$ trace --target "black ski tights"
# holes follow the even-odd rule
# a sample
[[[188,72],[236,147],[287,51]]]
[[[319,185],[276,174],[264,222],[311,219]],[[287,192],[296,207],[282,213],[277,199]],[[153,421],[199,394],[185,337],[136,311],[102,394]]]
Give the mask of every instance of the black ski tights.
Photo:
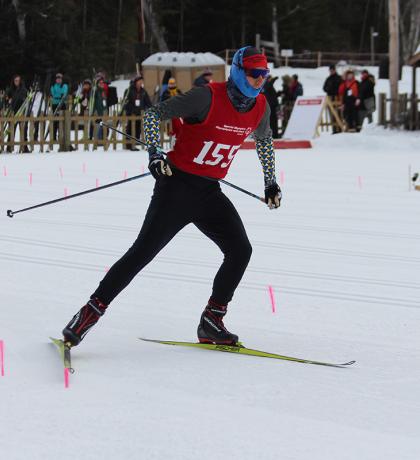
[[[218,246],[224,255],[224,260],[214,279],[211,299],[221,305],[225,305],[231,300],[247,266],[251,255],[252,249],[242,222],[235,208],[228,198],[222,193],[219,183],[173,169],[173,177],[162,177],[156,182],[153,195],[142,227],[137,238],[129,250],[113,265],[92,295],[106,304],[110,303],[132,280],[169,242],[187,224],[192,223]]]

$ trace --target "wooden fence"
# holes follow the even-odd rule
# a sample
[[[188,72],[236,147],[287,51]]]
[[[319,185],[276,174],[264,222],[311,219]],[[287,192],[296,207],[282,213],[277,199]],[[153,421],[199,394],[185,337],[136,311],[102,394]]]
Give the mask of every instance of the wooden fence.
[[[420,100],[417,94],[413,96],[406,93],[399,94],[398,107],[397,124],[408,130],[420,130]],[[390,124],[390,116],[391,100],[385,93],[380,93],[378,97],[378,125],[387,126]]]
[[[21,152],[34,151],[46,152],[55,150],[62,151],[78,150],[82,146],[82,150],[94,150],[101,146],[104,150],[113,149],[122,149],[135,144],[124,136],[109,129],[105,126],[103,128],[96,123],[98,116],[83,116],[73,115],[67,110],[55,116],[5,117],[0,118],[0,152],[3,153],[17,150]],[[144,142],[143,125],[143,116],[131,116],[105,115],[99,118],[105,123],[124,132],[131,132],[131,135],[136,136],[136,125],[140,127],[140,139]],[[163,123],[161,129],[161,141],[164,148],[169,141],[167,125]]]

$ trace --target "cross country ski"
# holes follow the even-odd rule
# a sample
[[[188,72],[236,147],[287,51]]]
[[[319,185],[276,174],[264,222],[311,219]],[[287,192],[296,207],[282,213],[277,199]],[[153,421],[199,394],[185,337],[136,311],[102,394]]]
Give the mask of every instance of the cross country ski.
[[[190,342],[175,341],[159,340],[143,338],[138,338],[143,341],[168,345],[189,347],[222,352],[241,354],[250,356],[268,358],[297,362],[307,364],[312,364],[324,366],[341,368],[348,367],[356,362],[355,360],[339,364],[325,362],[305,359],[287,356],[253,349],[248,348],[244,346],[239,341],[236,346],[229,345],[213,344]]]

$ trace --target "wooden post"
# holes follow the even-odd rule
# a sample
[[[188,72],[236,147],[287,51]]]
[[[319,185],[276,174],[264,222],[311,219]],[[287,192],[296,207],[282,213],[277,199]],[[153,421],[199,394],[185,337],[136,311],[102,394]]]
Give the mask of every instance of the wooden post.
[[[386,125],[386,96],[384,93],[380,93],[378,97],[379,97],[378,110],[378,124],[384,126]]]
[[[322,53],[323,52],[319,51],[317,53],[317,66],[318,68],[321,67],[322,59]]]
[[[414,63],[412,69],[412,84],[411,103],[410,118],[409,125],[409,129],[412,130],[417,128],[415,122],[416,116],[416,112],[418,112],[417,106],[416,87],[416,67],[417,67],[416,63]]]
[[[391,127],[397,127],[398,107],[398,91],[399,69],[399,4],[398,0],[389,0],[389,73],[390,81],[391,103]]]
[[[64,113],[64,118],[63,122],[64,128],[64,140],[63,145],[65,149],[64,151],[66,152],[70,152],[71,148],[71,140],[70,142],[71,134],[71,119],[70,108],[68,108]]]

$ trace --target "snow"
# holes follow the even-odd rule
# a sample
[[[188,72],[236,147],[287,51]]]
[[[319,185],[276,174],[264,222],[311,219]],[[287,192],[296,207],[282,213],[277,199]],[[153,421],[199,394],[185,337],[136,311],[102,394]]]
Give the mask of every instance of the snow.
[[[64,388],[61,364],[47,337],[59,335],[62,328],[87,299],[107,270],[123,253],[137,235],[151,195],[153,180],[148,178],[7,218],[6,209],[19,209],[63,195],[65,186],[70,194],[110,182],[141,173],[146,166],[146,152],[88,152],[0,156],[1,250],[2,307],[0,311],[0,337],[5,343],[5,377],[0,378],[1,409],[0,444],[4,460],[93,459],[270,459],[411,460],[420,458],[419,351],[420,344],[419,271],[419,193],[408,190],[408,167],[420,171],[419,134],[386,131],[371,127],[360,134],[322,135],[311,150],[278,151],[276,170],[284,176],[282,209],[272,212],[257,201],[225,186],[225,191],[239,209],[254,249],[251,263],[231,305],[226,323],[249,347],[310,359],[338,362],[354,359],[358,362],[351,369],[338,369],[143,343],[137,337],[194,340],[199,315],[209,295],[212,279],[222,258],[217,248],[191,225],[182,231],[113,303],[103,320],[72,353],[74,369],[69,389]],[[256,193],[263,193],[260,167],[254,152],[240,150],[227,179]],[[267,285],[273,285],[278,311],[272,314]]]

